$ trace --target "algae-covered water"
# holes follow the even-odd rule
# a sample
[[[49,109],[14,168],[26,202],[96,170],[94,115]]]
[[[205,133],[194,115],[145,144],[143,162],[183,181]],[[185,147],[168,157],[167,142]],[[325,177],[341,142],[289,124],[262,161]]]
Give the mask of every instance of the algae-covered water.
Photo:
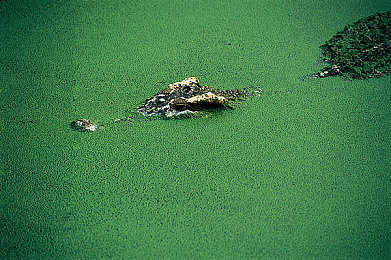
[[[333,1],[304,0],[298,1],[201,1],[137,1],[8,1],[0,1],[1,19],[1,139],[2,163],[0,195],[1,210],[0,253],[2,258],[71,259],[126,258],[220,259],[261,258],[373,258],[390,259],[391,241],[391,77],[352,81],[339,78],[301,79],[315,70],[320,46],[348,24],[365,17],[391,9],[390,1],[349,0]],[[251,86],[263,89],[262,96],[249,99],[233,110],[221,111],[211,116],[177,120],[145,120],[111,123],[113,119],[125,117],[146,99],[170,84],[191,76],[198,77],[202,85],[223,89],[243,88]],[[70,121],[85,117],[101,125],[95,133],[78,133],[69,127]]]

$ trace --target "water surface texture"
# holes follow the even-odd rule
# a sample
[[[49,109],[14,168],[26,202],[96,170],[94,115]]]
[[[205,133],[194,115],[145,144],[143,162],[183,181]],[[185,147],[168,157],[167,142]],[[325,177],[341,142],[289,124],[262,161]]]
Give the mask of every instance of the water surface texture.
[[[125,258],[185,259],[298,258],[390,258],[391,176],[391,77],[352,81],[339,78],[311,79],[302,80],[303,76],[316,71],[315,65],[320,52],[318,47],[347,25],[370,15],[391,10],[391,1],[350,0],[332,1],[309,0],[209,1],[144,0],[140,1],[13,1],[0,1],[1,19],[1,145],[2,161],[0,191],[0,253],[3,258],[76,259]],[[193,76],[198,77],[203,85],[226,90],[253,86],[263,90],[262,96],[249,99],[235,109],[218,112],[209,117],[180,120],[145,120],[109,124],[112,120],[125,117],[145,100],[170,84]],[[86,117],[102,126],[95,133],[80,133],[69,128],[70,121]]]

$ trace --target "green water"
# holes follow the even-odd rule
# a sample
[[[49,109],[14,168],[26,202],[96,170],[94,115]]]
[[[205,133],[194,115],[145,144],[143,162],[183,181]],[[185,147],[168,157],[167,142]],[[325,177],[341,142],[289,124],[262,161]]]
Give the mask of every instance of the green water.
[[[346,25],[364,17],[391,9],[390,1],[287,1],[97,1],[10,1],[1,1],[1,136],[2,144],[0,254],[2,258],[76,259],[119,258],[206,258],[232,259],[247,258],[346,258],[385,259],[391,257],[391,182],[391,78],[351,81],[335,78],[300,80],[304,75],[314,72],[320,46]],[[181,120],[151,120],[106,124],[111,120],[125,116],[152,95],[172,83],[195,75],[203,85],[225,89],[253,86],[263,89],[263,95],[248,100],[234,110],[220,112],[210,117]],[[77,118],[87,118],[105,125],[100,131],[88,134],[73,131],[68,124]]]

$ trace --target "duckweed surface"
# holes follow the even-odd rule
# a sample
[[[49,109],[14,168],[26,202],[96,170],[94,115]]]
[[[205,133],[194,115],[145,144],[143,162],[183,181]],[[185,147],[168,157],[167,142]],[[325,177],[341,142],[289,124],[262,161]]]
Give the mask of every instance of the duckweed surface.
[[[333,78],[300,80],[302,76],[310,72],[319,53],[318,47],[338,31],[362,18],[391,10],[391,1],[348,0],[334,1],[301,0],[189,1],[137,1],[32,0],[28,1],[0,1],[1,60],[1,94],[0,254],[4,259],[198,259],[317,258],[390,259],[391,135],[391,84],[390,77],[359,81],[349,81]],[[263,90],[259,97],[250,99],[232,110],[222,110],[209,117],[197,117],[184,120],[138,120],[104,124],[116,118],[125,118],[149,97],[171,83],[194,75],[205,85],[222,90],[252,88]],[[81,133],[70,129],[69,122],[85,117],[98,125],[97,131]]]

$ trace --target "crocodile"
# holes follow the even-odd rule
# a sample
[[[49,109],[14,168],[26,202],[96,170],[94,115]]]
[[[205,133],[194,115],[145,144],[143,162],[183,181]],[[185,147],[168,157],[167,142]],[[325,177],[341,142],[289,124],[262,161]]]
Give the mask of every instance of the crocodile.
[[[194,77],[190,78],[187,78],[182,81],[170,84],[168,88],[162,90],[153,96],[147,99],[142,105],[138,107],[138,112],[145,116],[163,116],[168,118],[177,117],[194,114],[201,110],[216,108],[231,108],[234,101],[247,96],[245,92],[237,89],[224,91],[217,89],[213,89],[207,86],[200,86],[198,78]]]
[[[222,90],[200,85],[198,77],[190,77],[178,82],[170,84],[167,88],[161,90],[149,98],[141,105],[137,109],[131,116],[114,120],[114,122],[125,121],[140,119],[140,115],[147,117],[174,118],[184,118],[205,111],[213,111],[214,109],[233,108],[238,101],[248,96],[259,95],[263,90],[250,88],[243,90],[236,89],[232,90]],[[83,132],[93,132],[99,127],[87,119],[79,119],[71,122],[71,127],[76,130]]]

